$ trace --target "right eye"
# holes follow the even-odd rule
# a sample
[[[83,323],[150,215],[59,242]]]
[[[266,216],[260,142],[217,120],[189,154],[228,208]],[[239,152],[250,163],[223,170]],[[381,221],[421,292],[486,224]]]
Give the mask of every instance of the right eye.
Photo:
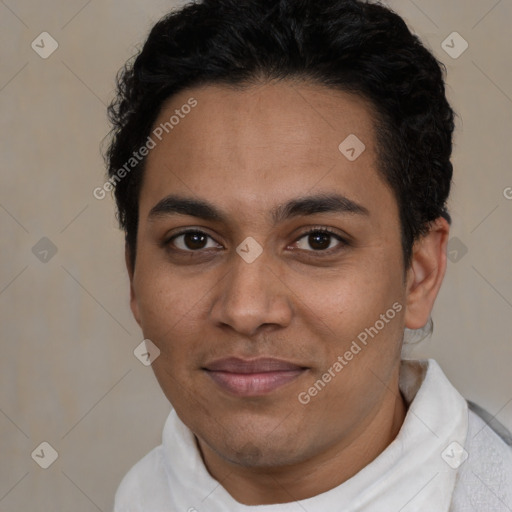
[[[188,229],[175,234],[165,242],[165,246],[169,246],[173,249],[176,248],[182,251],[189,252],[197,252],[202,249],[207,249],[219,247],[219,244],[211,246],[207,245],[209,239],[215,241],[209,235],[201,231]]]

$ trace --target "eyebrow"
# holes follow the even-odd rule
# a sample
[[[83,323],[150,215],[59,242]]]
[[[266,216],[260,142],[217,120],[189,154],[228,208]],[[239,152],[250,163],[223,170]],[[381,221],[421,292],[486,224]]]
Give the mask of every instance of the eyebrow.
[[[321,213],[331,213],[354,214],[365,216],[369,216],[369,209],[340,194],[319,194],[295,198],[282,205],[278,206],[271,211],[271,218],[274,225],[298,216],[309,216]],[[149,221],[164,217],[175,215],[186,215],[210,221],[215,221],[228,224],[229,215],[207,201],[173,195],[169,195],[158,202],[149,212],[148,217]]]

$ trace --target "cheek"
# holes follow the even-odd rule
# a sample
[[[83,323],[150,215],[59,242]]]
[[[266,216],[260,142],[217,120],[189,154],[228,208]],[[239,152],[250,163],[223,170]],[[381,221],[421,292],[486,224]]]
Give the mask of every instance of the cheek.
[[[198,289],[194,280],[185,280],[178,277],[169,267],[156,263],[146,262],[141,259],[140,266],[141,272],[137,274],[134,280],[134,287],[143,331],[145,336],[159,340],[167,339],[186,327],[198,312],[201,306],[201,297],[205,294]]]
[[[325,425],[333,425],[333,436],[341,421],[345,429],[351,430],[355,418],[365,417],[375,404],[381,400],[387,388],[382,382],[388,382],[400,358],[400,345],[403,322],[404,306],[398,273],[391,269],[385,273],[379,268],[354,267],[343,276],[323,282],[310,283],[308,288],[309,308],[304,307],[302,314],[307,315],[311,323],[308,329],[323,340],[319,346],[323,346],[322,365],[311,377],[302,390],[312,401],[306,406],[310,417],[323,418]],[[343,411],[350,411],[349,415],[340,418],[338,409],[331,407],[333,403],[343,404]],[[327,382],[325,388],[320,381]]]
[[[325,334],[327,339],[335,337],[336,348],[345,341],[349,341],[359,334],[364,329],[373,325],[392,306],[395,301],[400,301],[402,296],[400,285],[400,279],[396,271],[390,265],[385,271],[386,265],[374,259],[370,264],[365,264],[360,260],[344,264],[329,275],[315,276],[305,274],[297,275],[290,287],[301,300],[296,302],[301,311],[300,315],[311,323],[316,324],[315,331],[321,330],[320,335]]]
[[[201,317],[200,309],[204,310],[204,304],[200,301],[206,292],[198,293],[196,286],[190,286],[190,280],[183,280],[170,273],[168,269],[162,269],[157,266],[145,265],[145,272],[139,274],[135,284],[143,334],[144,338],[150,339],[160,350],[159,356],[153,361],[152,368],[162,390],[173,406],[181,410],[191,403],[199,411],[205,407],[201,393],[196,392],[194,379],[196,346],[202,338],[201,333],[204,329],[204,321]]]

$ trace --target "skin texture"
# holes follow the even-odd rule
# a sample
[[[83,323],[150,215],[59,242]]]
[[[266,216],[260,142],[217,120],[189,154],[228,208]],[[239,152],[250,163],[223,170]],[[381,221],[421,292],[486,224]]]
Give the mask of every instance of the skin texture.
[[[426,324],[445,272],[449,224],[438,218],[429,234],[415,244],[412,264],[404,278],[398,209],[394,195],[378,173],[373,120],[369,104],[357,96],[305,83],[284,81],[235,90],[220,86],[204,86],[183,91],[165,104],[155,125],[164,122],[192,96],[199,104],[149,153],[140,198],[136,265],[133,273],[127,253],[127,267],[130,275],[132,311],[144,334],[162,351],[152,365],[158,381],[182,421],[194,432],[206,467],[237,501],[248,505],[280,503],[309,498],[343,483],[372,461],[396,437],[407,411],[398,387],[400,353],[404,327],[419,328]],[[237,397],[220,388],[202,368],[212,360],[232,356],[243,358],[274,357],[308,368],[298,378],[264,396]],[[293,198],[321,194],[340,193],[368,209],[369,215],[329,212],[291,218],[273,226],[270,211]],[[404,306],[332,380],[305,405],[298,400],[299,393],[307,391],[347,350],[360,333],[374,324],[395,302]],[[182,215],[164,215],[148,219],[149,210],[169,194],[208,201],[226,213],[227,223]],[[367,149],[352,163],[337,148],[349,134],[355,134]],[[254,237],[264,252],[249,264],[235,250],[248,237]],[[333,252],[325,256],[308,232],[309,228],[329,228],[349,242],[345,244],[333,236],[319,241]],[[187,235],[168,240],[182,228],[195,228],[209,236],[201,243]]]

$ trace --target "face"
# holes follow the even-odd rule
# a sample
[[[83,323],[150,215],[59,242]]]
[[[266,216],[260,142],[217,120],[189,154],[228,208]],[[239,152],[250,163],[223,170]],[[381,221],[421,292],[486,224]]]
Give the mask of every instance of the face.
[[[282,82],[236,90],[213,85],[187,90],[172,98],[163,108],[154,127],[164,123],[193,97],[197,103],[149,153],[140,195],[136,266],[131,278],[131,308],[144,333],[161,351],[152,366],[161,387],[182,420],[211,451],[228,461],[247,466],[290,465],[351,441],[359,428],[375,414],[391,382],[396,383],[407,303],[397,202],[378,172],[374,125],[369,105],[360,97],[312,85]],[[366,146],[362,154],[354,138],[343,153],[338,146],[352,134]]]

